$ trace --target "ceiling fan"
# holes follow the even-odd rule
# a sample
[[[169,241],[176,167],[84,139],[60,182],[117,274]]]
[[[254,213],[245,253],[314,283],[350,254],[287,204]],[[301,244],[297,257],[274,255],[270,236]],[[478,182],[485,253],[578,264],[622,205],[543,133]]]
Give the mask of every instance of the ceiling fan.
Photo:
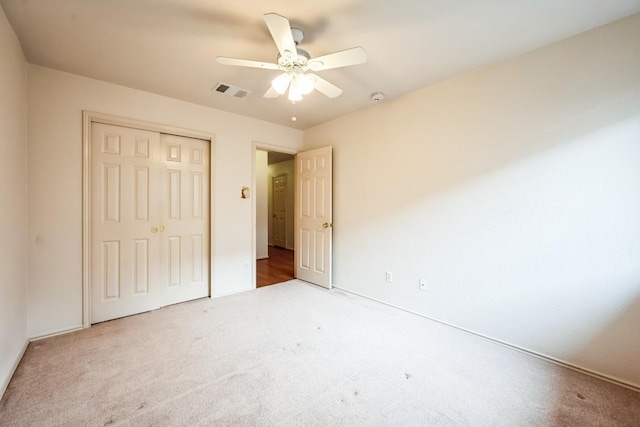
[[[285,93],[288,88],[288,99],[293,103],[302,100],[302,96],[308,94],[314,89],[333,99],[343,93],[341,89],[319,76],[306,72],[310,71],[314,72],[360,64],[367,62],[367,54],[363,48],[357,47],[329,54],[315,58],[311,58],[308,52],[298,47],[303,38],[303,33],[301,29],[291,27],[288,19],[275,13],[264,14],[264,19],[279,51],[277,63],[271,63],[249,60],[224,57],[219,56],[215,59],[219,64],[258,68],[284,71],[273,80],[271,86],[264,95],[265,98],[274,98]]]

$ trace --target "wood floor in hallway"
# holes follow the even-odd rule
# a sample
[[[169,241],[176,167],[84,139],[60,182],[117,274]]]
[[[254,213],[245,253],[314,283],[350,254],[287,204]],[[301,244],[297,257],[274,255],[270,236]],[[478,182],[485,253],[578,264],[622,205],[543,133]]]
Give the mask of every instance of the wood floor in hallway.
[[[257,261],[257,267],[256,288],[283,282],[294,279],[294,251],[270,246],[268,249],[269,258]]]

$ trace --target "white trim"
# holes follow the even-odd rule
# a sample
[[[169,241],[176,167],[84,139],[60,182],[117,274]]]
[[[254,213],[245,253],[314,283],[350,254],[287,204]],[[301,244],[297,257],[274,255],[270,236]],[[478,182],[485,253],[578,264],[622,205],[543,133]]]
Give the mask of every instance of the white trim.
[[[5,380],[0,388],[0,399],[2,399],[15,372],[26,351],[30,342],[27,338],[21,350],[15,360]]]
[[[182,128],[174,126],[128,118],[112,115],[88,111],[84,110],[82,114],[89,117],[91,122],[99,123],[152,131],[186,137],[213,141],[214,137],[212,134],[205,132]]]
[[[409,313],[413,314],[426,319],[458,330],[464,333],[468,333],[500,345],[526,354],[546,361],[590,376],[605,381],[612,383],[640,393],[640,385],[607,375],[591,369],[587,368],[526,348],[479,333],[469,329],[465,328],[431,317],[395,305],[352,291],[339,287],[334,284],[332,288],[351,294]]]
[[[91,326],[91,288],[90,284],[91,272],[91,250],[91,209],[90,205],[91,187],[91,123],[100,123],[151,131],[180,136],[205,140],[210,142],[209,184],[209,249],[210,253],[209,284],[209,297],[213,296],[213,285],[212,281],[213,273],[214,246],[212,243],[214,219],[213,202],[214,198],[215,146],[215,135],[205,132],[156,123],[122,117],[102,113],[83,110],[83,184],[82,194],[83,198],[82,207],[82,277],[83,301],[82,317],[83,329]]]
[[[270,151],[294,155],[294,156],[298,154],[297,150],[286,147],[276,145],[253,141],[252,146],[252,168],[251,173],[252,179],[251,179],[254,197],[252,197],[252,259],[251,265],[252,267],[250,274],[251,274],[251,288],[248,290],[256,289],[257,254],[256,239],[256,199],[255,195],[256,183],[256,150]]]
[[[67,329],[63,329],[49,333],[32,337],[30,338],[30,342],[33,342],[45,339],[78,331],[84,329],[84,326],[78,326],[76,327],[69,328]]]
[[[245,288],[247,289],[236,290],[212,296],[211,299],[215,299],[243,293],[254,290],[255,289],[249,288]]]

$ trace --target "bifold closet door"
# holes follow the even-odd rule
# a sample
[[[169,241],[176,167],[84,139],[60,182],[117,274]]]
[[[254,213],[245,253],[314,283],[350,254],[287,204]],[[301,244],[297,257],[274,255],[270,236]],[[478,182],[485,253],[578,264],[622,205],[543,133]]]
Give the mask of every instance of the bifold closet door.
[[[93,123],[91,137],[91,322],[98,322],[156,309],[163,306],[209,295],[209,145],[207,141],[172,136],[149,131],[97,123]]]
[[[161,134],[161,153],[165,166],[163,172],[160,203],[163,228],[161,235],[160,261],[162,266],[161,279],[166,289],[165,305],[171,304],[208,296],[209,290],[209,143],[202,140]]]

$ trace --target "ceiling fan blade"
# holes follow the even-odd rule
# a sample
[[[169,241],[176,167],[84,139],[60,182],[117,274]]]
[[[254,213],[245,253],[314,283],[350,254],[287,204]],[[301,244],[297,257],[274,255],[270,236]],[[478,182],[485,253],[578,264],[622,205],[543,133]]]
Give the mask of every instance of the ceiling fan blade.
[[[340,96],[343,91],[339,88],[326,80],[316,75],[310,75],[315,82],[314,88],[325,95],[330,98],[334,98]]]
[[[277,46],[280,53],[283,57],[287,55],[286,52],[290,52],[294,54],[297,52],[295,42],[292,35],[290,23],[288,19],[275,13],[270,13],[263,16],[266,24]]]
[[[275,70],[279,69],[278,65],[276,64],[257,61],[241,59],[222,57],[218,56],[216,60],[219,64],[228,65],[248,67],[259,68],[264,69]]]
[[[355,47],[353,48],[337,52],[311,59],[308,64],[308,68],[314,71],[319,71],[336,68],[348,66],[365,63],[367,60],[367,53],[362,47]]]
[[[276,98],[280,96],[280,95],[271,85],[269,88],[263,96],[265,98]]]

